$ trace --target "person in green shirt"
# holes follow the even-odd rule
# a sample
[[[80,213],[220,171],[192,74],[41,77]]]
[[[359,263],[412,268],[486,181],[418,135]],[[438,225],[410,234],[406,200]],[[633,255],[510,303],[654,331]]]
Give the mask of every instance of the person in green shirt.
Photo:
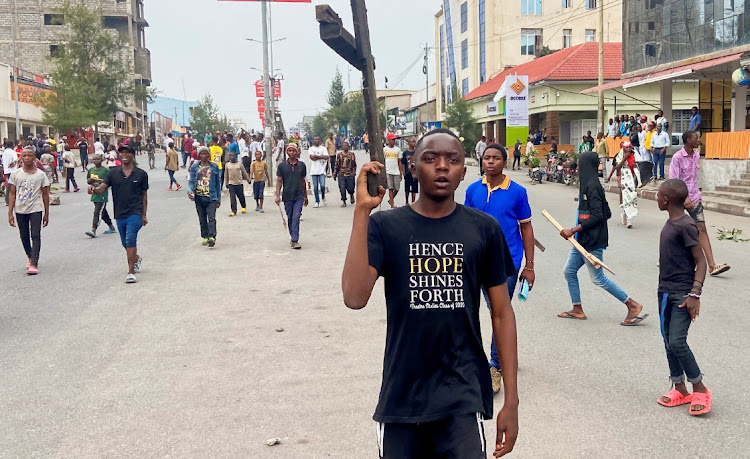
[[[96,232],[101,218],[110,228],[103,233],[105,234],[113,234],[117,232],[114,227],[111,219],[106,209],[106,205],[108,201],[108,191],[105,190],[102,194],[92,194],[91,199],[95,206],[93,220],[92,230],[85,233],[88,237],[96,238]],[[87,184],[97,187],[104,182],[110,170],[102,165],[103,157],[101,154],[96,154],[91,158],[95,166],[87,171]]]

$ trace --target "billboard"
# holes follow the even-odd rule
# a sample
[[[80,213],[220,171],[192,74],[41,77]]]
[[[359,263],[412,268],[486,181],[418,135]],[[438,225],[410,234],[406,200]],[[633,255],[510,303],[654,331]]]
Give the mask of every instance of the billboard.
[[[172,119],[164,116],[157,112],[153,113],[154,132],[157,144],[161,145],[165,136],[172,131]]]
[[[37,106],[41,106],[51,92],[52,94],[52,90],[48,88],[19,81],[18,86],[19,93],[18,100],[19,102],[31,104]],[[10,86],[11,100],[15,99],[14,83],[11,81]]]
[[[528,127],[528,76],[524,75],[510,75],[506,77],[506,83],[507,87],[506,92],[506,126],[511,127]]]

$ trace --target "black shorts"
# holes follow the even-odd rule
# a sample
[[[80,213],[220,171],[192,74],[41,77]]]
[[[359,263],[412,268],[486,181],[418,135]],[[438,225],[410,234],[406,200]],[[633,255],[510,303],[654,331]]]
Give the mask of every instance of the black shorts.
[[[403,177],[405,178],[404,183],[406,193],[419,193],[419,185],[418,181],[414,178],[412,174],[407,174]]]
[[[439,457],[453,457],[465,459],[486,459],[486,448],[482,416],[478,413],[455,416],[441,420],[416,424],[386,423],[377,423],[377,435],[380,459],[426,458]]]

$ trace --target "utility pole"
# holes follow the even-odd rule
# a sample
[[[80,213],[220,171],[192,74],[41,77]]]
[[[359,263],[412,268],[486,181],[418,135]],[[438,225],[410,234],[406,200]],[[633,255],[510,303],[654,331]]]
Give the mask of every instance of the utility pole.
[[[266,159],[269,169],[269,177],[271,181],[270,185],[273,186],[273,166],[274,164],[272,156],[272,129],[268,123],[273,123],[274,114],[272,116],[270,97],[271,99],[273,89],[270,84],[269,65],[269,41],[268,18],[268,11],[267,0],[262,0],[262,24],[263,46],[264,101],[265,109],[265,133]]]
[[[269,40],[268,44],[269,50],[269,69],[271,73],[270,77],[271,89],[270,97],[271,107],[271,122],[272,136],[275,136],[277,132],[276,117],[275,119],[276,111],[275,87],[276,83],[275,74],[275,69],[273,61],[273,46],[272,15],[272,4],[269,2],[268,8]]]
[[[19,113],[19,100],[18,77],[18,73],[16,53],[16,30],[15,26],[16,14],[16,7],[14,2],[13,15],[11,19],[12,33],[12,47],[13,69],[14,96],[15,110],[16,135],[14,140],[22,139],[23,135],[21,131]]]
[[[604,55],[604,0],[598,0],[599,4],[599,44],[598,67],[598,85],[601,86],[604,81],[603,59]],[[598,92],[598,131],[604,132],[604,94],[601,88]]]
[[[388,79],[386,75],[385,80],[384,101],[384,108],[385,124],[384,128],[387,133],[389,120],[388,116],[387,99],[388,83]]]
[[[429,122],[429,76],[428,69],[429,69],[428,65],[429,61],[428,57],[429,49],[429,44],[426,42],[425,47],[424,65],[423,70],[425,75],[426,83],[426,92],[425,115],[425,122]]]
[[[316,18],[320,25],[320,37],[325,43],[354,67],[362,72],[362,88],[364,99],[367,130],[370,141],[370,159],[385,164],[382,134],[380,126],[377,105],[376,85],[374,72],[375,68],[375,62],[371,50],[369,28],[365,0],[351,0],[351,4],[355,37],[343,27],[341,19],[329,5],[316,5]],[[378,192],[378,186],[386,187],[385,171],[381,170],[378,175],[368,173],[368,191],[371,196],[376,196]]]

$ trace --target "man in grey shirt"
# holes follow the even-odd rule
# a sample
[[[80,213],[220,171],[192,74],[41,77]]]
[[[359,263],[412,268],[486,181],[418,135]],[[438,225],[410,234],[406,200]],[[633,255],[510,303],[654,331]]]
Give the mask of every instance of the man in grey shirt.
[[[480,172],[480,176],[483,175],[483,167],[482,160],[484,152],[487,146],[486,141],[486,136],[482,136],[479,142],[476,144],[475,149],[476,157],[479,164]]]
[[[22,167],[14,171],[9,178],[11,198],[9,202],[8,213],[8,221],[11,226],[16,226],[17,221],[23,247],[28,259],[26,274],[31,275],[38,274],[38,265],[41,243],[41,226],[47,227],[49,219],[49,199],[50,183],[47,175],[36,167],[36,158],[34,150],[26,148],[22,151],[21,156]]]

